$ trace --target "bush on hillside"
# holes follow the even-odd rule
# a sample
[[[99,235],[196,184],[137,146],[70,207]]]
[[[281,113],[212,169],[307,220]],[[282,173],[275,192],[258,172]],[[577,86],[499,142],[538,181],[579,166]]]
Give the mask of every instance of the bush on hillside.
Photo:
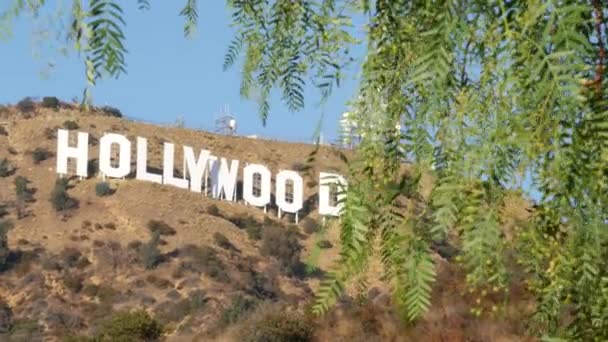
[[[62,211],[72,209],[78,207],[78,201],[75,199],[70,197],[67,191],[69,181],[63,178],[59,178],[56,182],[53,190],[51,194],[50,200],[53,206],[56,211]]]
[[[113,192],[112,188],[108,182],[98,182],[95,187],[96,196],[101,197],[109,196],[114,193]]]
[[[220,323],[223,325],[228,325],[236,323],[240,319],[246,314],[252,311],[256,307],[257,303],[256,301],[250,298],[238,294],[232,298],[230,305],[222,312],[220,319]]]
[[[162,305],[162,308],[157,316],[160,322],[165,323],[182,321],[186,316],[191,315],[204,308],[208,300],[202,290],[194,290],[188,294],[187,298],[181,299],[177,299],[167,302],[166,305]],[[175,293],[175,291],[171,291],[170,293]]]
[[[301,223],[304,229],[304,232],[308,234],[312,234],[317,233],[320,229],[320,225],[315,219],[309,218],[305,218]]]
[[[256,241],[261,239],[262,230],[264,225],[272,224],[272,221],[266,218],[263,224],[259,223],[253,216],[247,214],[243,215],[238,215],[228,218],[228,220],[241,229],[244,229],[248,235],[249,238]]]
[[[2,270],[6,267],[8,258],[10,254],[10,251],[8,245],[8,239],[7,235],[9,230],[11,226],[10,222],[6,221],[0,221],[0,270]]]
[[[15,170],[15,167],[9,162],[7,158],[2,158],[4,159],[0,159],[0,177],[7,177],[13,174]]]
[[[4,126],[0,126],[0,136],[8,136],[8,132]]]
[[[154,220],[149,220],[147,224],[147,228],[152,232],[158,231],[160,235],[174,235],[176,234],[176,230],[166,223],[162,221]]]
[[[219,209],[216,204],[212,204],[208,207],[207,208],[207,214],[214,216],[221,216],[221,213]]]
[[[226,236],[218,232],[217,232],[213,234],[213,238],[216,244],[220,247],[227,250],[234,251],[239,251],[230,241]]]
[[[56,137],[56,131],[57,127],[46,127],[43,132],[46,139],[51,140],[55,139]]]
[[[120,110],[114,107],[108,106],[104,106],[99,109],[104,113],[104,114],[115,117],[121,118],[123,115]]]
[[[26,177],[21,176],[17,176],[14,180],[15,189],[16,195],[18,200],[24,202],[32,202],[33,200],[33,190],[28,188],[28,184],[29,182]]]
[[[46,108],[55,109],[55,110],[59,108],[60,104],[59,98],[52,96],[49,97],[43,97],[43,98],[41,103],[42,107]]]
[[[16,104],[17,109],[23,113],[30,113],[34,111],[35,109],[35,104],[33,100],[29,97],[26,97],[21,100]]]
[[[246,229],[248,226],[253,225],[259,225],[259,223],[250,215],[247,214],[243,215],[236,215],[232,217],[228,218],[228,220],[241,229]]]
[[[68,130],[75,130],[79,129],[79,127],[78,123],[72,120],[67,120],[62,123],[63,128],[64,128]]]
[[[307,163],[298,162],[294,162],[291,167],[292,170],[300,172],[303,172],[311,168]]]
[[[34,164],[38,164],[43,161],[48,159],[53,154],[45,148],[39,147],[32,151],[32,157]]]
[[[61,260],[62,264],[68,268],[72,268],[76,266],[79,262],[79,261],[83,256],[81,252],[77,249],[73,247],[67,247],[63,249],[59,255],[59,259]]]
[[[286,270],[289,273],[293,275],[299,275],[301,266],[300,255],[302,248],[300,244],[297,227],[293,226],[287,228],[276,225],[272,225],[264,228],[262,235],[262,240],[261,253],[266,256],[270,255],[277,259]]]
[[[78,293],[82,290],[83,286],[84,279],[81,275],[68,273],[70,274],[65,274],[62,279],[65,286],[68,289],[74,293]]]
[[[216,281],[225,283],[230,281],[226,266],[217,254],[216,250],[208,246],[204,246],[200,247],[192,245],[186,245],[180,253],[189,258],[190,260],[181,263],[179,267],[179,272],[183,272],[187,271],[199,273],[204,273]]]
[[[313,340],[314,330],[313,324],[311,320],[298,312],[288,311],[269,305],[265,305],[250,315],[250,319],[244,322],[239,331],[240,340],[246,342],[305,342]]]
[[[262,235],[262,228],[260,225],[254,224],[250,224],[252,225],[248,225],[245,229],[247,234],[250,239],[257,241],[261,239]]]
[[[158,247],[160,239],[160,233],[157,231],[151,231],[151,238],[148,243],[144,244],[141,248],[141,260],[143,264],[146,269],[152,269],[156,267],[160,263],[161,259],[161,253]]]
[[[118,341],[157,341],[161,336],[163,332],[163,326],[142,309],[137,311],[129,312],[124,311],[116,313],[109,321],[104,324],[100,332],[101,340]]]

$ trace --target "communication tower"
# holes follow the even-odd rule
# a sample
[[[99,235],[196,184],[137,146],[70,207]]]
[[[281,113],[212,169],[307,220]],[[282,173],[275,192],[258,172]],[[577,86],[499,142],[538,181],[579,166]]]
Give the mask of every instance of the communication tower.
[[[228,106],[226,105],[220,111],[215,122],[215,131],[220,134],[229,135],[235,135],[237,131],[237,123],[236,118],[232,115]]]

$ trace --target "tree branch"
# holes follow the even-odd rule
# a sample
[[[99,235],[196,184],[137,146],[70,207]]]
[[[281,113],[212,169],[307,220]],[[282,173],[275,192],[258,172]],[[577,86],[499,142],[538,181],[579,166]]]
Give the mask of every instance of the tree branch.
[[[605,54],[606,54],[602,36],[602,27],[604,23],[603,8],[602,10],[601,0],[593,0],[593,4],[595,15],[595,27],[598,41],[598,45],[599,49],[595,75],[594,81],[596,94],[597,98],[601,99],[603,94],[602,93],[602,88],[604,68],[604,64]]]

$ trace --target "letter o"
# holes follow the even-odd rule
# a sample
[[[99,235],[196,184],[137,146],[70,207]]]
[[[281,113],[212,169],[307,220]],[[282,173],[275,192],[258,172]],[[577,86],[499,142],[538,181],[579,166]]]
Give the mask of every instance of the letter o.
[[[296,213],[303,208],[303,181],[301,176],[297,172],[289,170],[283,170],[278,173],[276,177],[276,204],[283,212]],[[293,184],[293,203],[286,201],[286,183],[289,179]]]
[[[99,148],[99,169],[106,176],[114,178],[121,178],[127,176],[131,171],[131,144],[129,140],[121,134],[110,133],[105,135],[100,139]],[[113,167],[111,164],[111,148],[113,144],[119,145],[119,163],[117,167]]]

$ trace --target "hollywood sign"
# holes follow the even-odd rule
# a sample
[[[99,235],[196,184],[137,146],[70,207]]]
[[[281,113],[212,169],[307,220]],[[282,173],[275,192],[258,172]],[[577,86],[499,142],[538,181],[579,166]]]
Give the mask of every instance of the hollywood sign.
[[[136,137],[136,165],[135,176],[137,180],[167,185],[206,195],[219,200],[237,201],[237,183],[240,160],[226,160],[228,159],[212,155],[210,150],[200,149],[197,155],[191,146],[183,146],[183,177],[175,177],[175,145],[168,142],[163,143],[163,172],[157,174],[149,171],[147,166],[148,154],[147,138]],[[102,177],[121,179],[132,173],[132,142],[121,134],[108,133],[99,138],[99,157],[98,161],[99,173]],[[68,175],[68,163],[70,159],[75,160],[76,166],[75,175],[88,178],[89,144],[89,134],[85,132],[77,132],[76,144],[70,144],[70,131],[59,128],[57,136],[56,172],[61,176]],[[242,198],[246,204],[266,209],[271,200],[272,173],[265,165],[247,163],[242,169]],[[280,217],[282,212],[295,214],[297,223],[299,211],[303,209],[304,197],[303,178],[294,170],[280,170],[275,176],[275,202]],[[339,216],[342,208],[340,202],[331,200],[332,196],[341,196],[336,193],[336,188],[345,186],[347,181],[341,176],[333,173],[319,172],[318,211],[321,216]],[[112,151],[116,151],[118,156],[113,156]],[[113,163],[113,157],[117,160]]]

